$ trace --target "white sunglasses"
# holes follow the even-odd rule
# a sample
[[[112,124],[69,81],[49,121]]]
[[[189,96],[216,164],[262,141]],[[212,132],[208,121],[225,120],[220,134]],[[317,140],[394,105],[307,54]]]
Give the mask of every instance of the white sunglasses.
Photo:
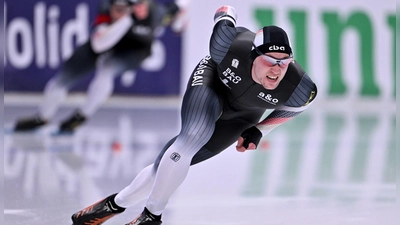
[[[280,67],[286,67],[293,61],[293,57],[291,56],[284,58],[280,59],[276,59],[276,58],[263,54],[253,43],[253,45],[258,55],[260,55],[264,61],[269,65],[267,66],[273,66],[277,65]]]

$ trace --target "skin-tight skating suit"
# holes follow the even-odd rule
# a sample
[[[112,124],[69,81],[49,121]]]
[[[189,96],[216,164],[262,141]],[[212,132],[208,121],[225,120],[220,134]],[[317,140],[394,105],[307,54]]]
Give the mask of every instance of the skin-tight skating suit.
[[[195,164],[216,155],[234,143],[245,129],[258,124],[261,129],[265,127],[270,129],[290,119],[302,112],[315,97],[317,91],[316,86],[295,60],[291,63],[284,78],[276,89],[272,90],[264,89],[261,85],[254,82],[251,76],[251,68],[255,55],[251,50],[255,34],[245,28],[239,27],[235,28],[227,21],[222,20],[215,26],[210,45],[210,55],[203,58],[194,70],[189,80],[183,101],[181,114],[182,120],[182,129],[179,136],[190,135],[191,133],[198,139],[202,138],[204,144],[196,153],[192,160],[191,164]],[[266,109],[275,109],[264,121],[259,124],[261,118],[264,114]],[[175,137],[167,146],[173,142]],[[163,156],[163,151],[159,157]]]
[[[254,82],[251,75],[252,64],[255,56],[252,50],[255,33],[240,27],[236,27],[230,20],[221,20],[215,24],[210,43],[210,55],[203,58],[195,68],[187,85],[187,89],[184,95],[181,110],[181,129],[178,135],[169,141],[161,152],[155,163],[142,170],[134,180],[115,197],[115,202],[122,207],[129,207],[147,198],[146,207],[149,211],[157,215],[161,214],[165,208],[171,196],[184,180],[191,166],[215,156],[238,140],[244,130],[254,126],[262,131],[264,135],[274,128],[297,115],[306,108],[316,95],[316,86],[296,61],[290,64],[286,74],[283,79],[275,90],[266,90],[261,85]],[[261,119],[267,109],[273,110],[266,118]]]

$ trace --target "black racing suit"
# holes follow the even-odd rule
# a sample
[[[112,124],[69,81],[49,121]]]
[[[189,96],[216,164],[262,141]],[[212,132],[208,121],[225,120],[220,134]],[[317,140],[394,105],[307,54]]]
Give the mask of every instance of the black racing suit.
[[[156,161],[156,168],[168,147],[178,140],[182,141],[181,146],[189,146],[194,142],[205,143],[196,152],[191,161],[191,166],[216,155],[234,143],[240,136],[243,131],[260,123],[261,118],[267,109],[274,109],[263,122],[268,126],[270,122],[282,121],[281,123],[297,115],[315,98],[317,90],[315,84],[296,61],[290,64],[284,77],[276,89],[268,90],[261,85],[253,81],[251,74],[252,64],[256,56],[252,49],[255,33],[241,27],[235,27],[230,21],[222,20],[215,25],[210,42],[210,55],[203,58],[194,70],[188,83],[182,105],[182,128],[180,134],[167,144]]]

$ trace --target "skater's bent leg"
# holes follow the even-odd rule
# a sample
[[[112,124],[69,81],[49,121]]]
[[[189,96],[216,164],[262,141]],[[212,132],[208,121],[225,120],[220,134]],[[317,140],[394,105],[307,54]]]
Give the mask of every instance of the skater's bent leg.
[[[146,205],[147,209],[154,214],[158,215],[162,213],[170,197],[185,179],[187,175],[193,156],[205,145],[212,135],[215,127],[215,122],[220,114],[221,109],[217,95],[210,88],[203,86],[198,86],[187,91],[184,97],[182,107],[182,128],[174,143],[170,146],[161,159],[156,175],[155,182]]]
[[[133,69],[137,69],[144,58],[142,51],[132,50],[127,49],[125,50],[116,50],[99,56],[96,65],[96,69],[95,76],[88,88],[87,97],[83,105],[80,110],[84,115],[88,117],[92,116],[105,101],[112,95],[114,88],[114,78],[124,72]]]
[[[40,116],[46,120],[48,120],[52,119],[63,101],[66,99],[68,93],[68,89],[66,84],[64,84],[60,81],[59,76],[57,76],[48,81],[48,82],[45,87],[44,92],[44,98],[41,104],[40,103],[39,112]]]
[[[131,184],[118,193],[116,197],[115,196],[115,201],[117,205],[122,207],[127,208],[132,206],[147,198],[153,186],[154,181],[156,172],[158,166],[162,156],[165,152],[172,144],[175,141],[176,137],[168,142],[164,147],[157,159],[155,163],[147,167],[141,171],[131,183]]]
[[[139,173],[129,186],[125,187],[122,191],[119,192],[115,198],[115,202],[118,206],[126,208],[130,207],[145,199],[150,192],[153,185],[154,180],[155,176],[154,164],[148,166]]]
[[[101,67],[96,70],[95,76],[89,85],[87,95],[85,102],[81,107],[81,111],[85,116],[89,117],[93,115],[98,109],[112,94],[114,87],[114,78],[118,71],[118,68],[108,67]]]
[[[93,53],[90,46],[90,42],[86,42],[86,43],[76,49],[69,59],[66,60],[57,74],[47,82],[44,91],[44,98],[39,108],[39,112],[40,116],[47,120],[52,119],[56,112],[67,96],[69,89],[84,77],[88,74],[87,73],[94,69],[97,58],[97,54]]]

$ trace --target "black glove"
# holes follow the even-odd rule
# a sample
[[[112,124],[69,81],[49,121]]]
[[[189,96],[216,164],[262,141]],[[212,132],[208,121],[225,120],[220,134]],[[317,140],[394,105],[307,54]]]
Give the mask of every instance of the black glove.
[[[242,132],[241,137],[243,137],[244,141],[243,144],[243,148],[244,146],[247,150],[249,144],[252,143],[253,143],[257,146],[259,144],[261,137],[262,139],[262,134],[260,130],[254,126],[252,127],[251,127]]]

